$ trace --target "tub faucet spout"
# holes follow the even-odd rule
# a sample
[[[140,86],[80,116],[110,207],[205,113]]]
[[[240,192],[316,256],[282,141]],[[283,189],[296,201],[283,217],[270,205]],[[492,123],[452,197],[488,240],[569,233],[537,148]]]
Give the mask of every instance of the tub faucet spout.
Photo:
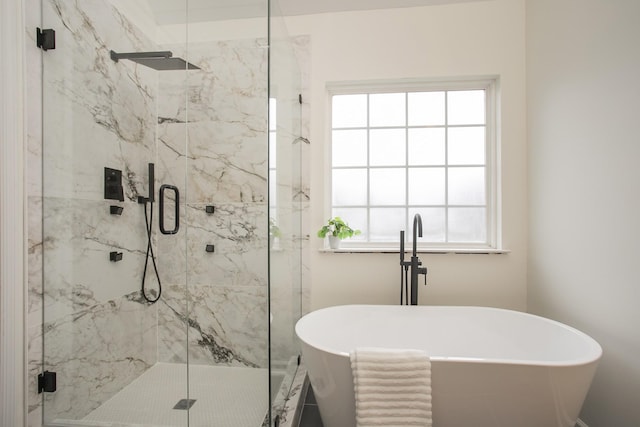
[[[423,235],[421,214],[416,214],[414,215],[413,224],[413,246],[412,257],[416,257],[417,255],[417,237],[422,237]]]
[[[418,305],[418,274],[424,274],[426,279],[427,267],[419,267],[422,263],[417,256],[417,238],[423,235],[421,214],[415,214],[413,222],[413,250],[410,264],[411,272],[411,277],[410,286],[411,294],[410,301],[411,305]]]

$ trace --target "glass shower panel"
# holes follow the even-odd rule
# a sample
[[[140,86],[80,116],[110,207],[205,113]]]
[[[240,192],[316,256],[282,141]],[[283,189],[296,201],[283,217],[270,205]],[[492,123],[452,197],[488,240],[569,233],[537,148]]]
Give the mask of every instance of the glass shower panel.
[[[159,76],[163,73],[178,73],[185,82],[187,71],[165,71],[169,62],[139,63],[140,58],[162,49],[156,38],[157,16],[145,14],[131,2],[116,0],[42,0],[42,27],[56,31],[56,48],[42,53],[43,107],[43,165],[42,192],[43,254],[43,371],[56,372],[57,391],[43,393],[43,425],[121,425],[134,424],[187,426],[188,411],[171,409],[175,403],[188,395],[185,363],[170,373],[163,371],[160,356],[159,330],[167,305],[159,284],[170,287],[177,280],[185,281],[185,269],[177,273],[159,249],[159,187],[163,182],[184,190],[184,179],[164,176],[157,147],[163,144],[159,134]],[[172,241],[173,257],[186,258],[185,238],[177,234],[163,237]],[[186,15],[185,0],[172,3],[174,15]],[[172,191],[166,193],[168,211],[172,211],[176,201]],[[159,405],[171,405],[164,414],[154,410]],[[171,336],[172,347],[187,347]],[[167,211],[167,228],[176,226]],[[183,122],[182,145],[187,140]],[[175,326],[185,334],[185,323]]]
[[[307,273],[304,268],[309,241],[303,232],[308,213],[309,201],[308,180],[303,171],[309,171],[304,166],[307,162],[309,142],[305,137],[306,118],[303,112],[305,88],[300,64],[306,61],[308,37],[290,37],[277,2],[271,2],[269,89],[270,106],[270,172],[269,214],[270,234],[269,278],[270,284],[270,343],[272,411],[271,426],[276,425],[282,418],[288,396],[298,390],[292,388],[299,361],[297,344],[294,329],[295,323],[302,315],[303,285]]]
[[[189,398],[196,401],[190,411],[190,426],[221,426],[260,427],[269,413],[268,302],[268,73],[268,18],[266,2],[256,2],[252,16],[233,15],[247,24],[246,31],[229,32],[231,10],[216,2],[190,2],[188,26],[189,42],[184,56],[202,69],[188,73],[186,122],[188,135],[186,151],[180,158],[186,160],[187,192],[185,196],[187,247],[187,313],[180,314],[188,319]]]

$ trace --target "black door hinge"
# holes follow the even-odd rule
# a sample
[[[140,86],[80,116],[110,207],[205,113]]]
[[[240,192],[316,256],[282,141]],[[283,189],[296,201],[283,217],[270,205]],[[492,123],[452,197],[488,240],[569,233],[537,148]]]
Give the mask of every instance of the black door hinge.
[[[46,371],[38,375],[38,393],[47,392],[55,392],[57,388],[56,379],[56,372]]]
[[[37,28],[37,32],[36,39],[37,46],[45,51],[55,49],[55,31],[52,29],[46,29],[42,30],[39,28]]]

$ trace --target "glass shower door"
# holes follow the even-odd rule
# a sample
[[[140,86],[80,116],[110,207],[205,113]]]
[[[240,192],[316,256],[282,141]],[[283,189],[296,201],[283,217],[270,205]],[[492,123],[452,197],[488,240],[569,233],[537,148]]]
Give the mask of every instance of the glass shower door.
[[[159,132],[161,161],[168,171],[183,171],[186,180],[184,201],[187,249],[186,263],[187,281],[187,312],[178,314],[188,319],[186,349],[189,372],[189,398],[195,400],[189,414],[190,426],[261,426],[269,410],[268,259],[268,192],[267,65],[268,58],[266,1],[254,3],[247,32],[229,32],[229,20],[240,18],[233,7],[226,8],[216,2],[189,2],[187,42],[184,56],[202,69],[187,73],[186,98],[186,114],[175,115],[176,108],[166,108],[172,102],[161,102],[160,118],[169,115]],[[185,121],[187,141],[185,149],[170,145],[174,135],[181,136],[181,130],[173,131],[175,124]],[[162,74],[160,84],[162,96],[176,91],[163,89],[166,82]],[[177,287],[175,297],[185,295]]]
[[[179,336],[159,335],[167,305],[162,287],[181,280],[186,294],[186,272],[172,271],[165,255],[160,253],[159,212],[159,187],[163,182],[184,190],[184,178],[166,182],[159,161],[159,81],[161,73],[172,73],[185,83],[188,70],[167,70],[169,64],[149,53],[164,50],[156,38],[155,16],[146,15],[131,2],[111,0],[92,0],[77,2],[66,0],[42,0],[42,28],[55,30],[55,48],[42,52],[43,107],[42,188],[43,257],[43,371],[48,371],[49,383],[55,372],[55,390],[43,393],[43,425],[123,425],[139,423],[176,426],[188,426],[188,410],[172,409],[182,398],[188,398],[186,363],[170,365],[170,372],[163,369],[161,345],[186,348],[179,340],[188,327],[184,321],[171,330]],[[164,219],[167,230],[175,228],[177,219],[172,217],[176,204],[175,193],[166,191]],[[186,257],[186,234],[182,231],[170,236],[173,256]],[[175,14],[186,15],[186,2],[175,1],[173,5]],[[158,408],[168,408],[164,415]],[[181,141],[186,144],[185,130]]]

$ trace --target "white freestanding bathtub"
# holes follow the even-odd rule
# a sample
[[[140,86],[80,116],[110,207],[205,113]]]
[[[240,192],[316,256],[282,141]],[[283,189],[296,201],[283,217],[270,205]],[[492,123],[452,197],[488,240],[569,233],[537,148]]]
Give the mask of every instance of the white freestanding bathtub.
[[[297,322],[295,329],[302,345],[302,354],[325,427],[355,427],[355,401],[349,353],[357,347],[370,347],[425,350],[431,358],[433,427],[574,427],[602,353],[600,345],[590,337],[575,329],[555,321],[525,313],[495,308],[442,306],[390,306],[348,305],[327,308],[308,313]]]

